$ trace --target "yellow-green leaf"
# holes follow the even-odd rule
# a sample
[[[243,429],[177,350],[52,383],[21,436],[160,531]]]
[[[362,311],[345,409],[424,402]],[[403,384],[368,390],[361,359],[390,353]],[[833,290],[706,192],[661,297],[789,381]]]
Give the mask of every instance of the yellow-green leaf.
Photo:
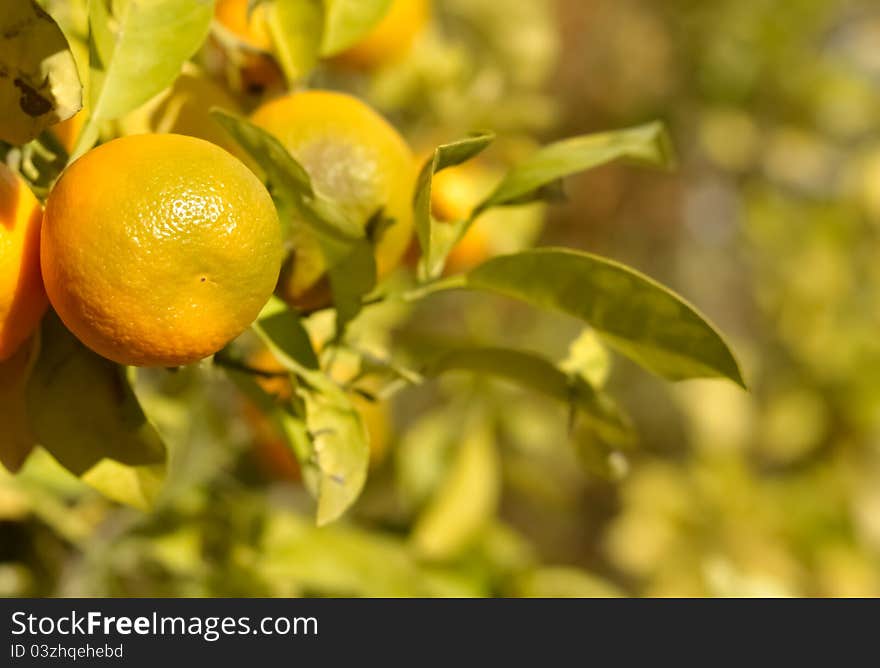
[[[82,87],[74,58],[64,34],[54,20],[33,0],[4,0],[0,18],[0,116],[0,140],[16,145],[22,145],[35,138],[47,127],[71,117],[82,107]]]
[[[286,305],[283,301],[276,297],[272,297],[264,307],[253,326],[255,330],[272,348],[278,354],[286,358],[288,362],[294,361],[305,369],[317,370],[319,366],[318,358],[313,348],[308,334],[298,313]]]
[[[297,224],[302,220],[306,226],[306,230],[294,230],[288,224],[284,231],[288,245],[301,237],[304,231],[309,239],[316,239],[324,257],[336,309],[336,325],[339,333],[361,311],[363,297],[372,290],[376,282],[376,264],[371,242],[367,237],[368,221],[356,221],[351,219],[336,202],[314,191],[308,173],[280,143],[275,137],[249,121],[215,108],[210,113],[250,155],[267,176],[283,225],[295,217],[284,212],[298,210],[302,216],[296,216]]]
[[[161,438],[149,422],[128,382],[124,369],[87,349],[66,329],[56,315],[50,312],[44,319],[41,331],[41,350],[27,385],[26,397],[28,417],[39,443],[64,466],[100,491],[120,502],[143,508],[154,501],[164,472],[166,451]]]
[[[90,26],[93,45],[92,52],[91,117],[95,122],[115,119],[138,107],[171,84],[180,72],[183,65],[202,45],[208,34],[213,13],[213,0],[116,0],[111,3],[106,0],[89,0]]]
[[[277,57],[290,83],[294,83],[306,77],[317,63],[321,44],[324,19],[323,0],[273,0],[269,14],[269,26]]]
[[[470,347],[450,350],[439,354],[427,371],[427,375],[438,375],[452,371],[461,370],[490,375],[544,394],[578,409],[594,428],[606,438],[614,442],[627,442],[631,440],[631,430],[629,422],[609,397],[596,391],[581,376],[566,374],[550,361],[533,352],[493,347]]]
[[[320,393],[304,392],[308,429],[313,443],[315,462],[319,471],[317,523],[322,526],[339,518],[359,496],[366,481],[369,458],[369,437],[361,416],[349,401],[341,402],[335,397]]]
[[[442,560],[452,558],[468,547],[491,520],[495,513],[500,495],[500,464],[493,433],[489,424],[479,421],[466,433],[445,480],[416,522],[411,539],[417,552],[428,559]]]
[[[653,122],[645,125],[623,130],[573,137],[545,146],[524,162],[511,169],[499,185],[475,211],[479,212],[491,207],[519,204],[543,198],[548,191],[556,193],[561,178],[619,159],[625,159],[644,164],[659,166],[669,166],[673,160],[671,143],[662,123]]]
[[[435,278],[441,274],[448,254],[463,235],[471,221],[465,220],[439,224],[433,218],[431,212],[432,182],[434,174],[446,168],[458,165],[469,160],[487,148],[494,139],[493,133],[479,133],[472,136],[440,146],[434,150],[432,156],[423,166],[418,179],[414,201],[414,214],[416,233],[422,254],[419,271],[422,278]]]
[[[304,402],[306,427],[310,441],[308,458],[299,457],[308,466],[303,469],[318,502],[317,521],[320,526],[338,519],[359,496],[366,480],[369,461],[369,436],[361,416],[346,393],[318,369],[316,359],[297,315],[273,300],[253,326],[253,330],[272,350],[281,364],[303,381],[297,392]]]
[[[325,12],[325,21],[321,47],[321,56],[330,56],[338,53],[355,44],[377,25],[389,10],[392,0],[324,0]]]
[[[651,371],[671,380],[705,377],[725,377],[745,387],[740,367],[731,350],[718,331],[702,314],[682,298],[648,277],[619,263],[587,253],[568,249],[542,248],[491,259],[458,280],[458,284],[515,298],[543,308],[568,314],[587,322],[614,348]]]
[[[594,388],[603,388],[611,371],[611,357],[608,350],[596,332],[591,328],[587,328],[569,345],[569,353],[566,359],[560,364],[560,368],[571,374],[577,374],[583,378]]]

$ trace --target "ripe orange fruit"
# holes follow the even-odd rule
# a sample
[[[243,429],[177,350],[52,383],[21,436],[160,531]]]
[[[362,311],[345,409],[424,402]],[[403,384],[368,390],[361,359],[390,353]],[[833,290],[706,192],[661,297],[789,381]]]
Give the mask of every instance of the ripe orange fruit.
[[[346,94],[324,91],[306,91],[291,94],[263,105],[252,116],[253,122],[275,136],[307,171],[316,191],[339,202],[350,217],[364,225],[380,210],[395,222],[378,239],[375,250],[379,277],[384,276],[398,265],[412,235],[412,196],[415,178],[415,163],[408,145],[395,129],[381,116],[361,101]],[[323,307],[328,301],[325,277],[326,266],[318,243],[303,221],[294,221],[293,253],[285,264],[278,292],[290,304],[303,308]]]
[[[43,209],[25,182],[4,164],[0,162],[0,361],[10,358],[35,329],[47,305],[40,268],[40,229]]]
[[[267,4],[261,4],[248,11],[249,0],[218,0],[215,6],[215,19],[245,47],[244,53],[238,54],[236,62],[242,83],[247,90],[259,90],[283,84],[283,76],[281,70],[270,54],[274,44],[268,22],[267,12],[271,10]]]
[[[244,164],[222,149],[203,140],[171,134],[122,137],[90,151],[66,169],[48,197],[42,234],[41,261],[48,297],[66,326],[91,349],[117,363],[144,366],[175,366],[191,363],[214,353],[249,326],[271,294],[278,277],[282,252],[280,227],[272,200],[261,182]]]
[[[374,69],[400,61],[409,53],[413,45],[428,23],[431,11],[429,0],[393,0],[389,11],[366,37],[334,58],[335,63],[357,69]]]
[[[217,0],[215,7],[215,19],[230,32],[248,46],[266,52],[270,51],[273,45],[271,33],[267,24],[266,15],[267,5],[257,5],[252,11],[248,11],[249,0]]]

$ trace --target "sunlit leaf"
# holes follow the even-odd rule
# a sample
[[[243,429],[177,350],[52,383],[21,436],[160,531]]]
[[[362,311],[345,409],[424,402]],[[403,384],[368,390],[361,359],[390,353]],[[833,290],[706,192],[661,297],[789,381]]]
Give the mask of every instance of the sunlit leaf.
[[[567,358],[560,364],[560,368],[569,373],[581,375],[593,388],[603,388],[611,371],[611,355],[599,336],[593,328],[587,328],[570,344]]]
[[[322,0],[274,0],[269,13],[269,25],[275,49],[275,53],[289,81],[296,82],[307,76],[317,62],[321,45],[324,17]]]
[[[336,54],[355,44],[380,22],[390,8],[392,0],[324,0],[325,10],[325,23],[320,55],[327,56]]]
[[[455,349],[442,353],[428,368],[427,375],[438,375],[452,371],[461,370],[490,375],[546,395],[577,408],[591,424],[609,439],[627,441],[630,437],[629,423],[612,401],[607,396],[598,393],[580,376],[566,374],[550,361],[539,355],[531,352],[501,348],[475,347]]]
[[[455,244],[461,239],[470,221],[455,221],[451,223],[439,223],[433,219],[431,212],[432,182],[434,174],[444,169],[458,165],[474,157],[487,148],[494,139],[494,135],[490,133],[481,133],[467,138],[439,146],[423,167],[418,179],[414,201],[414,217],[417,236],[422,253],[420,272],[423,278],[432,278],[440,275],[447,256]]]
[[[44,318],[41,334],[41,350],[28,383],[26,397],[29,420],[40,444],[65,467],[114,500],[141,508],[148,507],[156,497],[165,469],[166,449],[157,432],[147,419],[127,380],[124,369],[90,351],[69,333],[53,312]]]
[[[426,558],[440,560],[452,558],[468,546],[490,522],[496,510],[499,499],[501,482],[499,457],[490,424],[480,421],[467,431],[444,481],[415,524],[411,539],[416,550]]]
[[[369,458],[369,436],[361,417],[350,401],[340,402],[336,396],[313,392],[305,392],[307,424],[313,442],[315,462],[319,471],[317,523],[322,526],[339,518],[359,496],[366,481]]]
[[[138,107],[172,83],[184,64],[201,46],[208,34],[213,13],[213,2],[209,0],[119,0],[111,4],[106,0],[89,0],[92,47],[91,118],[95,123],[115,119]]]
[[[147,511],[152,507],[162,488],[166,473],[165,465],[130,466],[111,459],[104,459],[84,473],[81,477],[84,482],[111,500]]]
[[[25,395],[27,380],[38,352],[38,337],[32,337],[10,358],[0,363],[0,425],[4,425],[0,431],[0,464],[11,472],[17,472],[25,461],[36,443],[36,439],[28,422]]]
[[[308,369],[318,370],[319,364],[308,334],[298,314],[276,297],[272,297],[264,308],[253,326],[263,338],[269,342],[274,351]]]
[[[82,87],[73,55],[59,26],[34,0],[4,0],[0,18],[0,114],[0,140],[16,145],[22,145],[35,138],[47,127],[73,116],[82,106]]]
[[[483,290],[522,300],[536,306],[568,314],[587,322],[614,348],[651,371],[672,380],[702,377],[726,377],[744,387],[744,380],[734,355],[715,327],[693,307],[674,293],[648,277],[619,263],[587,253],[565,249],[543,248],[491,259],[462,278],[460,284],[473,289]]]
[[[303,381],[298,393],[304,402],[305,420],[311,444],[311,452],[307,462],[314,470],[312,489],[318,501],[317,520],[321,526],[340,517],[359,496],[366,480],[370,452],[368,434],[361,416],[346,393],[314,365],[307,352],[302,351],[304,330],[298,333],[296,314],[274,304],[266,309],[252,328],[270,348],[280,363]]]
[[[672,162],[671,144],[662,123],[652,123],[628,129],[569,138],[543,147],[528,159],[511,169],[494,191],[475,210],[479,212],[491,207],[524,203],[545,197],[548,187],[551,193],[558,191],[558,179],[619,159],[625,159],[649,165],[666,166]]]

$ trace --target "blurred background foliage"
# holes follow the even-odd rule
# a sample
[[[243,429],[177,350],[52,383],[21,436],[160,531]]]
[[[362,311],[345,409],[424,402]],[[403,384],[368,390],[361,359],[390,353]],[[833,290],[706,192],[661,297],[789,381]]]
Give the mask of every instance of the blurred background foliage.
[[[118,507],[99,497],[39,452],[17,479],[0,472],[0,595],[364,596],[562,596],[566,595],[733,596],[880,596],[880,135],[880,6],[861,0],[434,0],[430,20],[400,57],[377,66],[331,58],[320,65],[312,84],[352,91],[388,114],[420,153],[474,129],[493,128],[501,139],[464,173],[450,172],[451,208],[479,200],[503,168],[545,140],[661,119],[671,127],[680,162],[670,175],[612,164],[567,181],[565,201],[488,214],[469,234],[451,263],[467,268],[487,256],[536,244],[567,244],[628,262],[687,296],[729,333],[744,362],[750,394],[720,380],[666,384],[609,355],[595,338],[564,317],[540,317],[505,300],[470,294],[441,294],[416,305],[387,304],[366,310],[353,326],[348,345],[383,358],[392,341],[416,367],[424,345],[497,342],[519,348],[549,350],[599,383],[607,382],[632,415],[639,441],[621,453],[585,434],[568,437],[569,417],[562,406],[510,386],[462,374],[395,394],[389,403],[363,403],[373,439],[372,471],[365,494],[343,521],[318,530],[294,460],[269,425],[210,367],[138,374],[138,391],[173,448],[170,480],[163,501],[152,515]],[[208,49],[197,58],[220,94],[252,107],[255,91],[273,86],[271,73],[249,83]],[[86,28],[77,2],[44,2],[74,41]],[[331,364],[345,379],[357,376],[343,355]]]

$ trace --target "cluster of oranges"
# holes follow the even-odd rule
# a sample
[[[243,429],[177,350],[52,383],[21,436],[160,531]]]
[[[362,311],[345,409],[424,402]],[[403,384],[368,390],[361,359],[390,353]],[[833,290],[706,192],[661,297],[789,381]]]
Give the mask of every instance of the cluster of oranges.
[[[124,365],[179,366],[213,354],[250,324],[278,284],[283,252],[281,229],[272,199],[261,181],[243,162],[221,147],[200,138],[171,133],[131,135],[112,140],[85,154],[62,172],[43,209],[23,181],[5,167],[2,175],[4,282],[0,355],[7,359],[32,333],[48,301],[71,331],[95,352]],[[406,143],[386,121],[355,97],[320,90],[293,93],[259,107],[252,117],[253,122],[275,135],[310,174],[315,189],[332,197],[363,224],[379,208],[394,221],[376,245],[377,265],[382,275],[394,268],[407,248],[412,232],[411,196],[416,163]],[[301,307],[325,272],[322,255],[304,224],[292,224],[296,233],[279,293],[293,305]]]
[[[7,169],[3,173],[2,245],[4,290],[0,310],[0,360],[8,359],[33,332],[48,300],[69,329],[89,347],[117,363],[145,366],[179,366],[209,356],[248,326],[273,290],[295,307],[312,308],[328,305],[323,255],[304,222],[293,220],[284,258],[275,208],[264,186],[239,159],[242,153],[207,114],[214,105],[239,112],[235,98],[189,63],[172,87],[118,122],[122,137],[103,144],[70,165],[55,184],[44,210],[22,181]],[[379,209],[392,222],[375,244],[379,277],[396,268],[412,240],[412,194],[417,162],[399,132],[361,100],[341,93],[312,90],[286,94],[257,107],[250,120],[274,135],[307,170],[316,190],[334,199],[356,220],[366,221]],[[398,0],[371,34],[335,58],[356,67],[377,67],[402,57],[429,18],[427,0]],[[269,51],[272,42],[260,11],[248,12],[246,0],[221,0],[215,15],[225,27],[256,49]],[[438,175],[434,191],[435,212],[441,221],[466,216],[474,196],[467,170]],[[55,128],[56,136],[69,150],[82,126],[84,112]],[[484,254],[483,241],[471,234],[450,264],[473,264],[471,256]]]
[[[21,378],[34,347],[28,344],[49,304],[77,339],[102,356],[124,365],[170,367],[192,363],[215,353],[251,324],[274,291],[294,307],[308,309],[329,305],[324,257],[304,220],[285,221],[292,238],[283,239],[276,209],[264,184],[245,163],[248,159],[207,113],[214,106],[240,112],[236,99],[189,62],[172,87],[118,122],[120,136],[97,147],[70,164],[55,183],[43,207],[19,176],[0,163],[0,376]],[[375,242],[375,255],[380,278],[399,266],[413,242],[412,196],[418,164],[410,148],[395,128],[363,101],[345,94],[314,89],[283,94],[261,105],[250,115],[251,121],[276,137],[308,173],[316,191],[335,200],[355,220],[366,222],[378,210],[392,222]],[[397,0],[377,27],[360,42],[332,59],[341,66],[362,69],[381,67],[402,59],[429,19],[429,0]],[[257,54],[243,65],[244,76],[260,77],[261,59],[271,52],[271,38],[259,8],[249,13],[247,0],[219,0],[215,19]],[[466,217],[475,201],[469,171],[460,169],[439,176],[434,189],[434,214],[444,222]],[[470,234],[450,261],[453,267],[472,264],[486,253],[482,240]],[[52,129],[57,140],[70,152],[83,126],[87,110]],[[376,415],[374,431],[381,432],[383,420]]]

